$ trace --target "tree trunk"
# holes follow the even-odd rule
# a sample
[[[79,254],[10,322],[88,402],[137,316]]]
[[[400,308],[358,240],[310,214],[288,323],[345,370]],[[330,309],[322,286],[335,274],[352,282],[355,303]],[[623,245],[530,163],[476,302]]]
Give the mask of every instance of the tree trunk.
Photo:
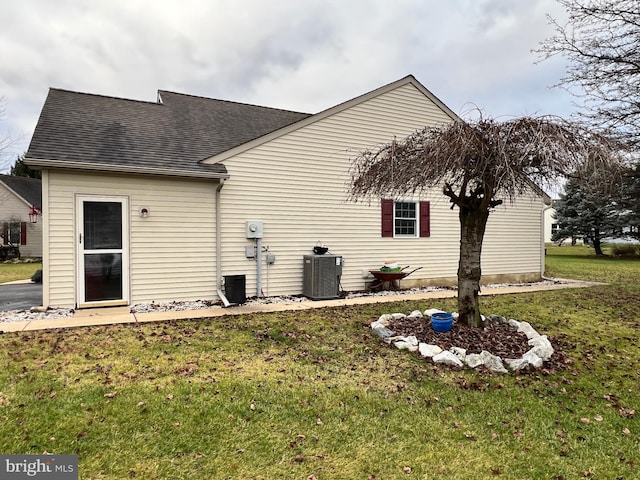
[[[481,267],[481,256],[482,244],[489,213],[488,210],[482,210],[470,211],[465,208],[461,208],[459,214],[461,236],[460,241],[460,250],[458,274],[458,303],[459,321],[470,326],[481,327],[481,321],[478,296],[480,291]]]
[[[599,229],[598,230],[597,228],[593,230],[592,235],[592,242],[595,252],[596,256],[604,256],[604,254],[602,250],[600,234]]]

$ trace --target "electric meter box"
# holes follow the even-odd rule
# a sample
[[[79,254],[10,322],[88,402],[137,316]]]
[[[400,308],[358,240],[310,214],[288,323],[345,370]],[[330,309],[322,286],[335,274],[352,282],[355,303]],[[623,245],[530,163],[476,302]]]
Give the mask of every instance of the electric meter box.
[[[251,220],[246,222],[246,238],[251,239],[256,239],[263,238],[263,231],[264,229],[263,222],[258,220]]]

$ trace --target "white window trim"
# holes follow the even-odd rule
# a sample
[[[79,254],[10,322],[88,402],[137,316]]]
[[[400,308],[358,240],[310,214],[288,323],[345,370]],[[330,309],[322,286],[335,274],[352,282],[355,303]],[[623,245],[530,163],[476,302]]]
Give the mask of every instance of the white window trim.
[[[394,238],[419,238],[420,234],[420,206],[419,201],[409,200],[404,200],[394,200],[393,207],[393,230]],[[410,218],[404,217],[396,217],[396,205],[399,203],[405,203],[414,204],[415,208],[415,216],[413,220],[415,221],[415,229],[413,235],[409,234],[401,234],[397,233],[396,226],[396,218],[403,220],[411,220]]]

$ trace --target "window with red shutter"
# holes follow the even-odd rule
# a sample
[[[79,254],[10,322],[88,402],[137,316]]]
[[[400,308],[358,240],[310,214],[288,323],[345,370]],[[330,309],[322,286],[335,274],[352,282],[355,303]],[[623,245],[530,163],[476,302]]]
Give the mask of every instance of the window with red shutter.
[[[398,202],[388,199],[381,199],[381,237],[430,237],[430,202],[426,201],[416,202]]]

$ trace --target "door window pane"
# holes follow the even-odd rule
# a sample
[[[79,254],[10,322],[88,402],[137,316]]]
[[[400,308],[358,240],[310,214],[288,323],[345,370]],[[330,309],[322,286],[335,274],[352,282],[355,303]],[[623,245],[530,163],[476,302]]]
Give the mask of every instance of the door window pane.
[[[85,284],[85,301],[89,302],[93,301],[114,300],[122,299],[122,254],[118,253],[111,253],[107,254],[84,254]]]
[[[117,249],[122,249],[122,204],[119,202],[84,202],[84,250]]]

